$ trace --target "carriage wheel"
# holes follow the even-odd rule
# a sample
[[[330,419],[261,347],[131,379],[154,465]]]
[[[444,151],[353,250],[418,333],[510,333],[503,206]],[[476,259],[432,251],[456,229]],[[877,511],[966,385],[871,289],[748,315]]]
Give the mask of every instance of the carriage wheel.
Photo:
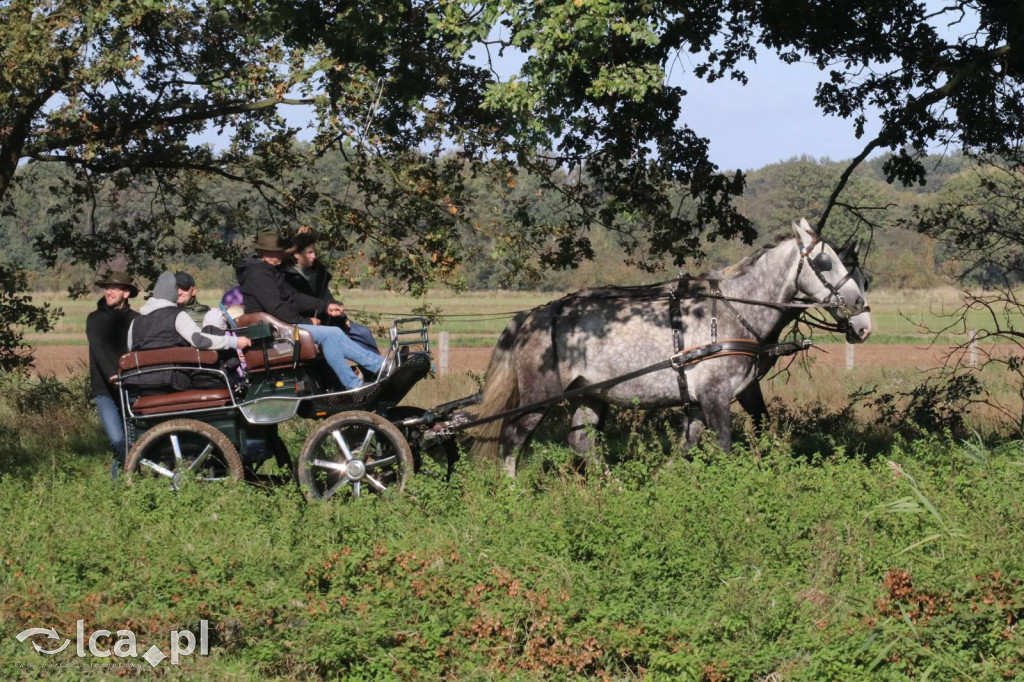
[[[172,489],[178,490],[188,479],[200,481],[235,481],[243,478],[243,466],[236,448],[224,434],[213,426],[199,421],[187,419],[176,419],[161,423],[146,431],[132,447],[127,456],[125,468],[129,483],[136,474],[165,478],[170,481]]]
[[[298,473],[300,485],[309,499],[328,499],[337,495],[359,496],[368,490],[375,493],[382,493],[389,489],[402,490],[413,471],[413,458],[408,444],[400,431],[392,424],[378,415],[363,411],[347,411],[329,418],[308,437],[298,461]]]

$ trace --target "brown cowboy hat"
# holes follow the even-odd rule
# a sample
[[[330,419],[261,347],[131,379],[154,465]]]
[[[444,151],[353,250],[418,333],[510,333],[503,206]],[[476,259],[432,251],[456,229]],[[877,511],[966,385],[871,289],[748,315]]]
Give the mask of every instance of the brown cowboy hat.
[[[253,243],[257,251],[284,251],[289,247],[289,243],[281,238],[280,234],[275,230],[261,230],[255,237]]]
[[[138,293],[138,288],[133,282],[130,276],[124,271],[109,271],[99,278],[95,283],[96,286],[102,288],[109,285],[117,285],[127,287],[130,292],[130,298],[136,297]]]

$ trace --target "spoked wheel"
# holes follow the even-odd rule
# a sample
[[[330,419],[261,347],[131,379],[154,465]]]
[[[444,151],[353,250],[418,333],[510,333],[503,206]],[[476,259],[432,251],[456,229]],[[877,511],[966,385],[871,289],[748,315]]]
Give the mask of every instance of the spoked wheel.
[[[178,419],[161,423],[145,432],[133,446],[127,456],[125,468],[129,483],[135,475],[147,475],[167,479],[176,491],[189,480],[212,482],[242,479],[243,475],[243,466],[236,448],[224,434],[213,426],[196,420]]]
[[[408,444],[400,431],[392,424],[378,415],[363,411],[349,411],[330,417],[307,438],[298,462],[299,483],[309,499],[327,499],[340,495],[358,497],[365,492],[382,493],[389,489],[402,490],[413,472],[413,458]]]

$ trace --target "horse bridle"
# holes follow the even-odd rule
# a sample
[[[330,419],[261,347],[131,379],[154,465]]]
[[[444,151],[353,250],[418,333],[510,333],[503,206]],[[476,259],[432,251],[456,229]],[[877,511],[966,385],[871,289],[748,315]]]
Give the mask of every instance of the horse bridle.
[[[825,242],[816,235],[805,248],[798,232],[797,238],[800,257],[796,277],[797,283],[805,263],[829,293],[825,300],[816,302],[829,309],[836,318],[840,331],[845,331],[851,318],[863,312],[870,312],[869,305],[852,306],[844,295],[840,293],[839,289],[853,278],[857,266],[848,269],[847,273],[836,284],[830,283],[823,273],[832,269],[832,259],[823,251]],[[820,243],[821,250],[816,256],[811,256],[811,250]]]

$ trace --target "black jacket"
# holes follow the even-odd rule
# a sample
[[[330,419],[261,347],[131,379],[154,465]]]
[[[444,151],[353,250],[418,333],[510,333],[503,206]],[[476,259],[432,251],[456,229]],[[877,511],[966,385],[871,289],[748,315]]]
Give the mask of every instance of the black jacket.
[[[326,305],[337,302],[331,294],[329,285],[332,276],[329,270],[317,260],[313,267],[313,280],[312,284],[293,264],[283,264],[280,269],[284,274],[286,282],[293,288],[300,292],[314,297],[320,300],[323,308],[319,311],[321,319],[325,316]]]
[[[109,383],[108,379],[118,373],[118,362],[121,355],[127,353],[127,338],[129,326],[138,313],[127,306],[119,310],[111,309],[107,304],[105,298],[100,298],[96,310],[89,314],[86,321],[86,334],[89,346],[90,385],[94,395],[109,395],[117,401],[120,393],[115,386]]]
[[[297,290],[288,284],[282,271],[270,265],[256,255],[251,255],[235,264],[236,275],[244,297],[244,313],[265,312],[282,321],[291,324],[311,324],[311,317],[322,311],[325,305],[321,300]]]

